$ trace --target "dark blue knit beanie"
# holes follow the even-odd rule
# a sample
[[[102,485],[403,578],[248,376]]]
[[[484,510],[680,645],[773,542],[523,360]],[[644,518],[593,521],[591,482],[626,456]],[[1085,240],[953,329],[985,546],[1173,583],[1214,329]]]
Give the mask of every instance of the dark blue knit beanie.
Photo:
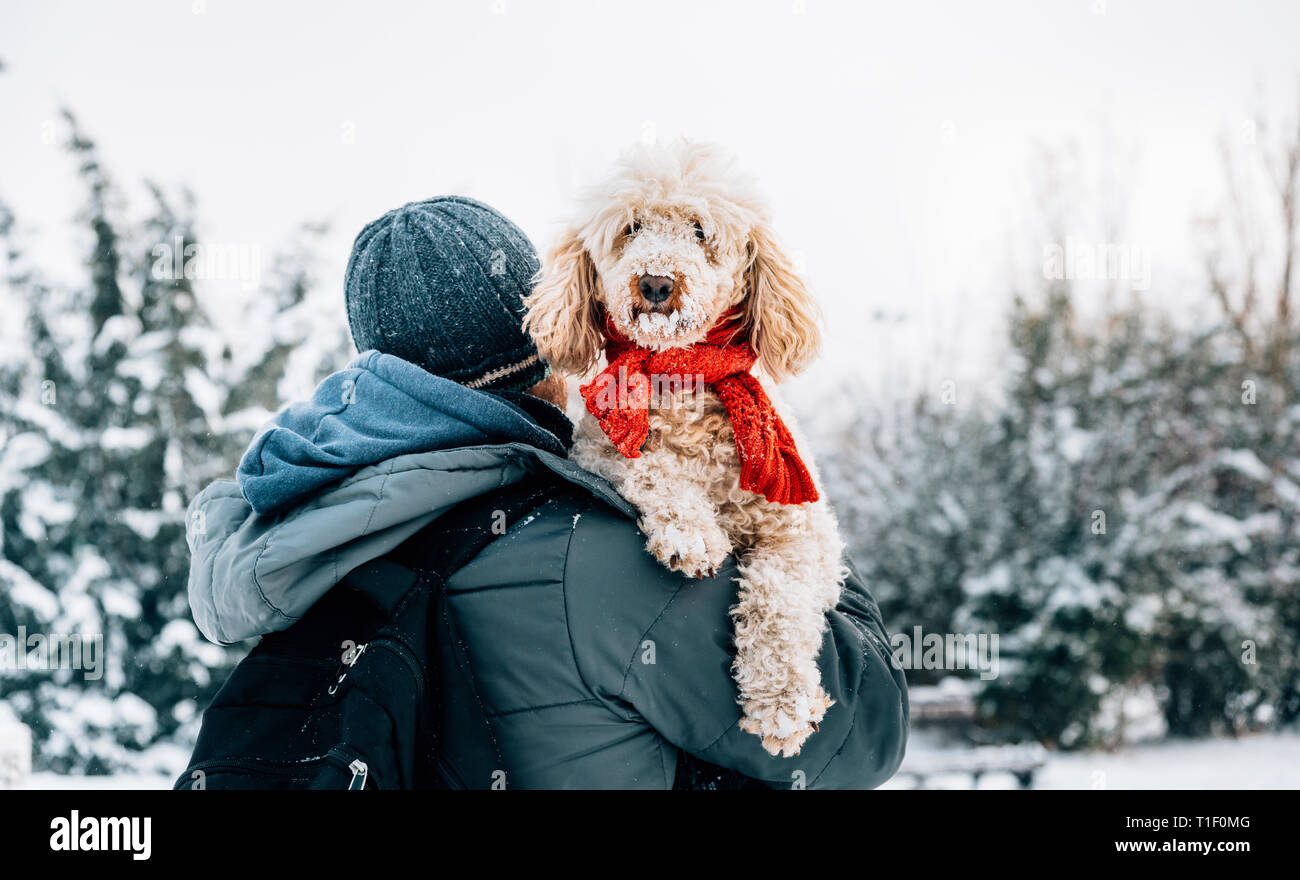
[[[519,228],[489,206],[465,197],[445,196],[405,205],[368,224],[355,239],[345,278],[347,312],[352,335],[359,352],[373,349],[402,358],[434,374],[476,389],[492,391],[523,391],[547,377],[549,371],[523,327],[523,297],[530,292],[539,264],[534,247]]]

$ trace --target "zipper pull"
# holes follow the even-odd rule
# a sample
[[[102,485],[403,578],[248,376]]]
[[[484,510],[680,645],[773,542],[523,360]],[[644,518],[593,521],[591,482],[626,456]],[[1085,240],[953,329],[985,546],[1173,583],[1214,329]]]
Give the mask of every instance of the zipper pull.
[[[347,670],[354,666],[367,647],[369,643],[355,644],[350,639],[341,644],[345,651],[341,658],[340,673],[337,677],[336,682],[328,688],[328,694],[332,696],[337,693],[339,687],[346,678],[348,674]]]
[[[368,765],[363,761],[359,759],[355,759],[349,764],[349,768],[352,772],[352,777],[347,790],[364,790],[368,776]]]

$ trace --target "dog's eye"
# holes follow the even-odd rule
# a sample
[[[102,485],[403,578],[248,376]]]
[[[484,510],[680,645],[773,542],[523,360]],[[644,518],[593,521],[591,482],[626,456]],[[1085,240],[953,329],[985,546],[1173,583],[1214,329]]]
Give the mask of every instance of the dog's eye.
[[[625,228],[624,233],[625,236],[633,236],[641,230],[642,226],[639,222],[633,221],[630,225]]]
[[[694,225],[695,234],[698,240],[703,241],[706,239],[705,231],[701,223],[697,221]]]

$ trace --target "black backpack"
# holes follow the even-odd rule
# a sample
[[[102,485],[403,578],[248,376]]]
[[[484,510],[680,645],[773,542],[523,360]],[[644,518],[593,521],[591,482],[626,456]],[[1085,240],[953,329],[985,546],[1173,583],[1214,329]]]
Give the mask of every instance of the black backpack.
[[[460,503],[388,555],[353,570],[289,629],[265,636],[240,663],[206,709],[191,762],[174,784],[174,789],[398,789],[447,787],[438,767],[438,674],[435,661],[436,608],[445,579],[500,535],[500,523],[513,524],[543,503],[555,488],[555,477],[533,474],[516,484]],[[491,732],[485,730],[484,747],[494,748]]]

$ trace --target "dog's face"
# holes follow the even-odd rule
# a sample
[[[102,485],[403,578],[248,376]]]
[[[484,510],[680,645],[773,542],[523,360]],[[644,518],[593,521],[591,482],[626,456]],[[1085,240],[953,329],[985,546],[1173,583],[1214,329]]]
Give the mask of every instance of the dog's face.
[[[619,331],[642,347],[657,349],[685,346],[700,340],[719,317],[743,298],[747,223],[739,206],[715,195],[711,200],[686,191],[662,192],[659,180],[648,180],[630,207],[631,216],[613,239],[611,247],[592,256],[599,282],[597,296]]]
[[[682,142],[667,146],[643,147],[623,157],[612,178],[588,194],[583,214],[546,260],[538,285],[528,299],[527,325],[544,357],[559,369],[582,374],[596,362],[603,344],[601,314],[606,313],[619,331],[640,346],[656,350],[687,346],[703,339],[715,322],[732,307],[741,306],[744,327],[766,370],[777,377],[794,372],[817,351],[818,339],[816,306],[771,236],[764,209],[747,178],[737,173],[728,159],[708,145]]]

